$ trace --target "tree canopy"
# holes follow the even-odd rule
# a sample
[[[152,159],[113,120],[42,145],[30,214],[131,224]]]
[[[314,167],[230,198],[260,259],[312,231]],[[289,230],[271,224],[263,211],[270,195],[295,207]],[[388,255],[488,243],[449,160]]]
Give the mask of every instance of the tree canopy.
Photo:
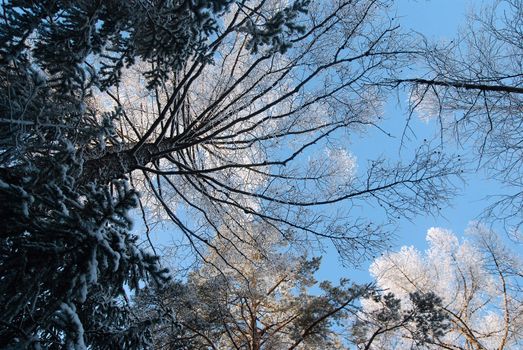
[[[444,333],[448,328],[459,344],[499,343],[498,347],[518,345],[518,265],[489,231],[478,226],[479,243],[459,245],[450,233],[433,236],[446,245],[434,253],[450,270],[460,272],[449,283],[458,290],[451,301],[446,290],[422,288],[385,293],[408,274],[394,275],[391,282],[377,272],[385,258],[374,263],[378,286],[323,283],[320,296],[310,294],[319,260],[294,255],[329,240],[344,263],[359,264],[387,247],[392,236],[388,227],[421,213],[436,213],[455,194],[455,182],[465,169],[461,159],[425,143],[411,152],[411,158],[389,161],[381,157],[361,164],[348,148],[352,135],[380,129],[388,94],[403,85],[411,86],[411,110],[437,116],[444,136],[450,129],[459,140],[472,139],[477,162],[517,191],[495,202],[486,212],[503,220],[517,237],[521,216],[521,35],[522,1],[506,0],[472,18],[460,41],[442,48],[431,44],[416,45],[414,36],[401,32],[398,21],[388,14],[389,0],[170,0],[91,1],[83,0],[3,0],[0,18],[0,215],[4,227],[0,236],[0,342],[2,348],[139,349],[160,343],[186,347],[287,348],[342,347],[349,341],[368,350],[388,338],[421,346],[455,344]],[[154,220],[170,222],[202,266],[187,277],[168,275],[150,238],[147,246],[133,233],[131,213],[144,221],[147,240]],[[473,319],[482,301],[494,308],[494,288],[502,294],[500,327],[478,331]],[[421,64],[418,77],[405,76],[401,69],[414,63]],[[477,295],[470,292],[495,275],[492,288]],[[134,296],[151,306],[150,312],[136,313]],[[473,303],[478,298],[476,309],[454,307],[453,302]],[[169,330],[163,330],[166,314],[173,318]],[[334,327],[332,322],[350,319],[350,324]],[[177,306],[165,314],[166,302]],[[478,262],[467,250],[485,258]],[[294,253],[282,254],[290,243]],[[199,305],[189,295],[197,292]],[[363,297],[363,310],[356,302]]]
[[[513,253],[495,233],[480,225],[469,227],[467,240],[460,242],[453,232],[439,228],[432,228],[427,232],[428,250],[422,253],[413,247],[403,246],[400,251],[388,253],[374,261],[370,270],[377,282],[378,287],[390,291],[402,300],[415,292],[433,292],[442,299],[440,310],[450,318],[450,327],[442,337],[433,340],[425,347],[429,349],[516,349],[521,347],[523,324],[523,311],[521,282],[523,274],[521,258]],[[399,337],[401,346],[408,347],[412,342],[408,333],[398,328],[398,332],[390,332],[382,339],[381,348],[388,349],[392,341],[390,337]],[[374,303],[367,303],[364,308],[375,309]]]

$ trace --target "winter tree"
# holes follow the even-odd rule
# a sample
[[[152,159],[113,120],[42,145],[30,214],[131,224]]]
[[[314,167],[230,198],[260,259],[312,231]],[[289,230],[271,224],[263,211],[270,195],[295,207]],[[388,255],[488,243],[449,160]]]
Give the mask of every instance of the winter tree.
[[[384,13],[387,2],[361,0],[357,1],[306,1],[308,12],[301,11],[297,4],[282,13],[280,1],[263,1],[248,3],[232,3],[215,35],[209,38],[206,54],[190,57],[177,72],[170,72],[149,90],[143,88],[155,63],[143,59],[121,73],[121,83],[96,94],[92,107],[101,112],[117,108],[122,112],[117,130],[123,143],[87,155],[83,175],[85,180],[107,181],[127,175],[143,195],[144,218],[156,217],[173,221],[200,256],[204,255],[218,229],[244,219],[261,220],[282,230],[291,229],[300,231],[304,239],[329,238],[348,262],[360,261],[385,244],[386,238],[382,224],[360,216],[354,208],[370,202],[386,211],[388,218],[385,223],[426,210],[434,210],[451,195],[447,177],[459,172],[459,162],[422,147],[410,161],[391,165],[381,159],[365,164],[358,173],[355,158],[347,147],[351,134],[378,126],[387,91],[379,84],[405,63],[410,52],[404,48],[404,39],[397,31],[397,25]],[[271,29],[287,17],[299,25]],[[274,39],[265,40],[270,33],[280,33]],[[235,225],[234,230],[241,230],[241,225]]]
[[[519,0],[503,0],[477,3],[476,11],[472,13],[454,41],[442,43],[432,43],[425,41],[420,48],[420,69],[423,73],[417,77],[407,76],[394,82],[412,85],[411,96],[412,108],[424,118],[438,118],[444,137],[452,136],[466,149],[471,146],[475,151],[475,168],[484,168],[488,175],[501,181],[512,193],[501,195],[494,200],[486,210],[485,217],[499,219],[506,225],[507,231],[518,236],[518,231],[523,221],[523,185],[522,181],[523,161],[521,144],[523,130],[521,122],[523,87],[523,34],[521,28],[523,17],[523,2]]]
[[[194,348],[211,349],[344,349],[357,346],[368,350],[386,334],[394,333],[400,328],[409,331],[418,344],[424,344],[442,336],[449,327],[449,317],[445,314],[441,304],[441,299],[432,292],[412,292],[406,304],[389,292],[384,293],[371,285],[358,285],[349,283],[348,279],[342,279],[337,287],[326,281],[318,283],[313,276],[320,266],[320,258],[308,259],[303,250],[296,250],[287,239],[282,239],[277,230],[267,226],[249,226],[250,233],[240,242],[235,235],[231,235],[219,251],[225,253],[206,256],[207,262],[197,269],[191,271],[186,281],[175,282],[160,290],[142,290],[136,300],[136,312],[146,319],[160,319],[153,332],[156,348],[165,349]],[[382,306],[371,311],[361,309],[361,302],[368,304],[367,299]]]
[[[221,256],[213,253],[206,257],[208,263],[192,271],[185,283],[173,283],[159,293],[143,291],[137,300],[137,310],[149,310],[149,314],[164,314],[164,322],[159,324],[154,334],[156,347],[168,349],[189,348],[214,349],[345,349],[341,332],[345,329],[357,309],[356,302],[359,297],[369,294],[372,289],[367,285],[354,285],[343,279],[337,287],[328,282],[318,284],[314,277],[320,263],[320,258],[309,259],[301,252],[293,251],[289,245],[289,241],[282,238],[278,231],[268,225],[262,226],[252,226],[247,229],[252,232],[241,241],[233,234],[227,233],[229,240],[219,239]],[[314,294],[309,291],[313,287],[319,288],[322,292]]]
[[[359,312],[357,320],[351,326],[351,339],[358,349],[368,350],[377,349],[425,348],[429,344],[438,343],[450,326],[449,316],[443,310],[441,298],[431,291],[425,292],[415,291],[400,299],[390,292],[372,293],[361,300],[365,308]]]
[[[444,335],[430,339],[420,348],[433,349],[518,349],[522,347],[523,315],[522,264],[520,258],[507,248],[495,233],[479,225],[473,225],[467,230],[468,238],[461,242],[452,232],[438,228],[432,228],[427,232],[428,250],[421,252],[412,247],[402,247],[399,252],[385,254],[372,263],[370,270],[376,281],[378,288],[392,292],[401,300],[407,300],[412,293],[421,293],[433,292],[441,299],[440,310],[450,319],[450,327]],[[394,332],[390,332],[374,345],[376,349],[390,349],[389,344],[397,343],[406,348],[415,343],[416,339],[406,329],[398,329]],[[364,303],[364,309],[371,312],[381,306],[369,300]]]

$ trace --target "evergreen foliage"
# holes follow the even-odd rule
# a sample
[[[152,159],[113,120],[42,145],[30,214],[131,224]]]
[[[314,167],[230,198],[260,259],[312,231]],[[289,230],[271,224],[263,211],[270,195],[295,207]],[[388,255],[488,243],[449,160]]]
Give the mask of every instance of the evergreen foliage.
[[[173,282],[159,290],[150,289],[141,291],[137,299],[136,312],[141,313],[142,317],[162,319],[155,327],[153,333],[155,348],[174,349],[344,349],[344,334],[358,308],[357,303],[359,298],[373,294],[371,285],[356,285],[343,278],[337,286],[325,281],[319,284],[314,275],[320,267],[320,257],[308,258],[300,252],[290,250],[288,241],[278,237],[278,233],[266,226],[252,226],[242,239],[228,236],[230,242],[220,250],[223,254],[210,254],[206,257],[208,264],[191,271],[186,281]],[[241,246],[244,258],[231,248],[232,244]],[[311,293],[311,288],[317,288],[319,292]]]
[[[152,86],[168,73],[179,68],[189,56],[203,53],[207,36],[215,33],[217,26],[215,15],[224,12],[233,0],[203,1],[150,1],[136,0],[123,2],[119,1],[52,1],[43,0],[39,1],[4,1],[4,17],[0,28],[0,44],[3,63],[16,62],[17,63],[36,64],[53,76],[52,85],[64,91],[73,91],[80,77],[87,76],[97,80],[102,89],[118,83],[122,68],[133,64],[137,58],[155,63],[154,68],[147,72]]]
[[[36,65],[54,77],[49,82],[54,88],[69,92],[74,91],[79,83],[95,83],[103,90],[120,82],[122,68],[132,66],[137,59],[151,63],[152,67],[145,74],[148,79],[149,88],[155,87],[168,77],[168,73],[175,72],[192,56],[200,60],[211,60],[213,56],[208,53],[208,38],[216,34],[219,27],[218,17],[227,11],[234,0],[203,0],[199,1],[183,0],[166,1],[160,0],[151,1],[135,0],[122,2],[117,0],[101,1],[78,0],[74,1],[23,1],[3,0],[4,15],[0,27],[0,58],[3,64],[10,63]],[[261,25],[249,21],[242,29],[251,35],[249,46],[253,52],[266,45],[272,50],[283,51],[290,46],[286,38],[291,33],[304,28],[294,23],[298,13],[306,11],[309,0],[299,0],[276,12]]]
[[[0,347],[57,348],[65,347],[73,349],[94,348],[138,348],[145,340],[146,333],[138,332],[123,300],[125,286],[134,290],[146,274],[161,283],[167,279],[156,258],[136,246],[136,237],[129,234],[131,222],[126,213],[136,205],[137,195],[123,180],[116,180],[109,184],[90,183],[81,187],[76,183],[82,172],[83,148],[98,147],[111,140],[113,114],[97,119],[84,110],[83,99],[69,94],[61,94],[50,88],[42,74],[31,68],[24,69],[14,64],[2,65],[2,115],[12,117],[2,122],[0,196],[3,227],[0,239],[0,300],[2,320],[0,327]]]
[[[406,302],[389,292],[385,292],[370,284],[354,284],[342,278],[337,286],[327,281],[319,283],[314,276],[320,266],[321,257],[308,258],[300,252],[289,249],[288,240],[279,239],[274,229],[261,226],[251,226],[241,239],[231,237],[222,254],[210,254],[206,256],[207,264],[191,270],[186,281],[173,281],[159,289],[152,288],[141,290],[136,300],[135,312],[144,319],[153,318],[160,320],[155,326],[152,332],[155,348],[168,349],[248,349],[252,350],[273,349],[346,349],[355,346],[362,349],[373,349],[383,335],[394,334],[398,329],[407,330],[414,343],[421,346],[443,336],[449,327],[449,318],[443,310],[441,298],[430,292],[412,292]],[[229,247],[235,244],[242,246],[243,258]],[[361,308],[362,304],[375,306],[372,310]],[[395,348],[386,344],[385,349]]]
[[[403,300],[391,293],[380,293],[376,292],[362,301],[365,306],[360,318],[354,324],[352,330],[353,335],[352,340],[362,349],[389,349],[395,347],[400,348],[407,345],[396,342],[389,335],[402,331],[406,333],[406,337],[411,341],[410,348],[417,347],[422,347],[426,344],[434,344],[439,338],[443,337],[450,326],[449,318],[444,311],[441,298],[432,292],[422,292],[416,291],[409,294],[407,299]],[[382,337],[387,340],[382,341]]]

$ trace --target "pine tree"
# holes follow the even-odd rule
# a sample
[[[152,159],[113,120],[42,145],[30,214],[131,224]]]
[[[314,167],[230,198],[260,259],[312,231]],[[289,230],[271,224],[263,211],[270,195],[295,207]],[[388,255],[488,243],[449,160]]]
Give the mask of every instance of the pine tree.
[[[99,147],[113,136],[111,120],[115,115],[106,115],[98,125],[83,108],[83,100],[71,94],[59,94],[49,87],[43,74],[29,66],[11,63],[2,66],[2,109],[10,119],[2,123],[2,139],[0,192],[3,229],[0,238],[0,300],[2,320],[0,327],[0,347],[59,348],[63,346],[74,349],[123,347],[138,348],[144,343],[143,334],[138,335],[128,311],[128,306],[123,302],[124,286],[134,289],[146,275],[160,282],[166,281],[165,272],[158,265],[157,258],[137,248],[136,238],[129,234],[131,222],[126,213],[137,204],[137,194],[123,180],[116,180],[109,184],[90,183],[80,187],[77,182],[82,172],[82,147]]]
[[[358,311],[357,302],[360,297],[373,294],[370,285],[356,285],[343,278],[337,287],[329,282],[318,283],[314,277],[320,265],[320,257],[308,258],[303,251],[292,251],[288,239],[280,236],[277,230],[266,225],[246,224],[245,236],[240,239],[224,229],[221,233],[227,237],[228,244],[222,239],[214,243],[225,245],[207,255],[205,264],[191,271],[187,280],[170,284],[160,291],[142,291],[138,297],[136,310],[144,315],[155,315],[164,317],[153,333],[156,347],[168,349],[250,349],[254,350],[271,349],[344,349],[347,328],[352,321],[351,316]],[[312,293],[311,288],[316,288],[318,292]]]
[[[243,237],[237,237],[225,229],[221,231],[224,237],[215,243],[224,245],[205,256],[206,263],[190,271],[187,280],[172,282],[159,290],[149,289],[141,290],[136,300],[135,311],[142,317],[159,319],[152,332],[155,347],[165,349],[250,349],[254,350],[285,349],[346,349],[356,345],[359,349],[375,349],[384,336],[395,335],[399,329],[408,331],[415,344],[422,345],[442,337],[449,326],[449,319],[443,310],[442,300],[432,292],[413,292],[405,302],[388,291],[379,290],[372,284],[355,284],[346,279],[340,279],[338,286],[326,281],[319,282],[314,278],[321,261],[320,257],[309,258],[301,249],[292,249],[288,238],[281,237],[277,230],[267,225],[247,224]],[[375,306],[370,311],[369,305]]]

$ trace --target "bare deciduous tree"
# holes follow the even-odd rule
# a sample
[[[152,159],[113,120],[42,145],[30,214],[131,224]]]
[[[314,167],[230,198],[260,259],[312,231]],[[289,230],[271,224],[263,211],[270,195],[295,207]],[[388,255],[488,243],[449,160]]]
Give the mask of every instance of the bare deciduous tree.
[[[208,44],[207,61],[193,58],[151,91],[144,91],[140,71],[149,70],[149,63],[123,71],[123,83],[97,95],[93,104],[102,109],[117,106],[122,112],[120,131],[121,144],[107,147],[102,153],[88,154],[84,169],[84,181],[106,181],[126,175],[146,194],[145,207],[156,207],[179,227],[200,254],[222,225],[238,231],[240,218],[266,222],[281,230],[284,236],[287,229],[301,231],[304,237],[331,239],[343,257],[352,262],[359,261],[383,245],[386,239],[381,224],[351,214],[351,207],[371,202],[385,209],[391,220],[436,208],[450,196],[449,176],[459,173],[459,162],[427,149],[420,149],[412,161],[402,164],[388,164],[383,160],[373,161],[359,173],[347,146],[350,134],[378,125],[386,92],[379,85],[404,63],[409,53],[400,43],[403,38],[397,32],[397,26],[383,14],[386,2],[371,0],[349,1],[310,2],[307,13],[301,13],[296,22],[303,26],[303,31],[288,34],[289,46],[281,50],[261,46],[253,53],[253,44],[244,26],[261,26],[282,5],[277,1],[261,1],[250,4],[233,4],[223,20],[223,26]]]
[[[424,117],[438,117],[443,135],[452,135],[465,147],[472,146],[475,151],[476,168],[483,168],[491,176],[501,181],[513,193],[496,197],[485,212],[485,217],[500,219],[506,226],[508,231],[517,237],[523,220],[523,193],[522,189],[523,157],[522,149],[523,130],[521,119],[523,108],[523,33],[521,27],[523,15],[523,2],[519,0],[504,0],[482,4],[481,8],[470,16],[460,35],[453,42],[441,44],[424,43],[420,50],[423,75],[396,80],[395,82],[411,85],[411,107]]]

